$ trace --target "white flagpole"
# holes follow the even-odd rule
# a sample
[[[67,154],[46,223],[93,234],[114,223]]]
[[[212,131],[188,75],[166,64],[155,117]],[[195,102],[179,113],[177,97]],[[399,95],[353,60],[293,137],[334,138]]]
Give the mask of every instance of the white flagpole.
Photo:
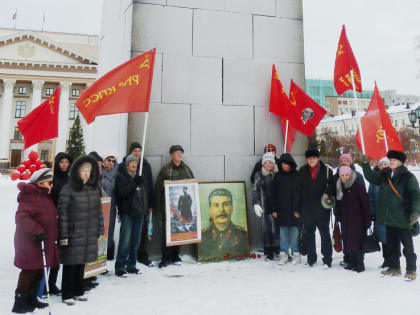
[[[386,151],[387,153],[389,151],[388,147],[387,138],[386,132],[387,131],[383,130],[384,134],[384,139]]]
[[[143,132],[142,145],[142,153],[140,163],[139,175],[141,176],[142,174],[143,165],[144,157],[145,148],[146,136],[147,130],[148,118],[149,112],[146,112],[145,115],[144,128]]]
[[[362,151],[364,155],[366,154],[365,151],[364,138],[362,129],[361,120],[358,109],[358,101],[356,92],[356,88],[355,83],[353,70],[350,71],[351,75],[353,90],[353,96],[356,102],[356,107],[355,105],[356,110],[356,114],[358,123],[358,126],[360,131],[360,135],[361,141]]]
[[[271,128],[270,119],[271,121],[270,111],[268,111],[268,121],[267,136],[267,143],[271,143],[270,138],[270,126]]]
[[[286,126],[285,137],[284,152],[285,154],[287,151],[287,143],[288,133],[289,121],[287,118],[286,122]]]

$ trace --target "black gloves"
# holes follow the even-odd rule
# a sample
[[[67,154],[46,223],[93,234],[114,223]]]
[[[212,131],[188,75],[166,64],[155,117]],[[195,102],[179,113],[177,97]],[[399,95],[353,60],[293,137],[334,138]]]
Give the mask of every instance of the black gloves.
[[[34,235],[34,237],[37,242],[41,242],[45,240],[46,237],[46,233],[44,231],[43,233],[36,235]]]
[[[135,183],[138,185],[142,185],[144,182],[143,176],[136,175],[134,178]]]

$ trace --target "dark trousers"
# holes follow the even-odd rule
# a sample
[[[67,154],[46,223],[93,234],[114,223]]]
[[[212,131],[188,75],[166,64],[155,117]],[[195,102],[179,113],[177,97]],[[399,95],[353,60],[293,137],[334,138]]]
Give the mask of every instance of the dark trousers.
[[[49,283],[49,287],[51,290],[51,287],[56,285],[56,283],[58,275],[59,269],[59,265],[58,267],[50,268],[48,283]]]
[[[117,211],[116,207],[115,198],[111,198],[110,217],[109,221],[108,238],[108,244],[107,246],[108,250],[107,251],[111,254],[109,258],[113,258],[113,254],[115,250],[114,235],[116,219]]]
[[[43,274],[42,270],[21,270],[18,280],[16,291],[18,293],[26,293],[32,290],[38,290],[41,279],[42,281]]]
[[[140,244],[139,248],[138,249],[137,258],[138,262],[143,263],[147,263],[149,262],[149,258],[147,250],[146,243],[148,230],[147,226],[148,227],[149,216],[150,215],[146,214],[144,220],[144,228],[143,226],[141,238],[143,240]]]
[[[324,225],[313,224],[309,225],[304,224],[304,238],[306,246],[308,258],[308,264],[314,264],[317,260],[316,245],[315,238],[315,232],[317,227],[321,237],[321,252],[323,256],[323,263],[330,265],[332,261],[332,246],[330,233],[328,223],[324,226]]]
[[[62,299],[64,300],[73,298],[76,296],[82,296],[84,293],[84,285],[83,281],[85,265],[81,264],[79,265],[63,265],[62,280]]]
[[[162,257],[162,261],[167,262],[172,262],[176,261],[180,254],[180,246],[173,246],[167,247],[166,244],[166,227],[165,216],[163,216],[162,219],[162,230],[163,228],[161,247]]]
[[[393,269],[400,269],[400,244],[404,245],[403,246],[403,254],[406,259],[406,267],[407,271],[416,271],[416,261],[417,257],[414,251],[414,247],[412,238],[411,231],[407,229],[403,229],[392,227],[387,226],[386,232],[388,249],[389,253],[389,267]]]

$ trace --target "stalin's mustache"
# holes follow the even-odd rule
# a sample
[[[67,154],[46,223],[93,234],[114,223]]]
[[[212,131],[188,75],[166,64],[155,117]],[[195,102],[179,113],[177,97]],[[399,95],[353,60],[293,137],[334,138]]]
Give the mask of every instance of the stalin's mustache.
[[[226,217],[227,219],[228,216],[226,212],[221,212],[223,213],[218,214],[216,218],[222,217]]]

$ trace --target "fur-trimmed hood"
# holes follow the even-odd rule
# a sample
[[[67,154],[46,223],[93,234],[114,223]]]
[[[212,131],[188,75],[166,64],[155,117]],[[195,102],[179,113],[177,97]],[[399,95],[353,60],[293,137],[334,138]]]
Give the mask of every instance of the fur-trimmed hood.
[[[71,166],[69,174],[69,183],[71,187],[77,191],[83,190],[83,182],[79,175],[79,170],[82,164],[86,163],[90,163],[92,165],[92,169],[90,177],[87,184],[95,189],[99,187],[99,166],[97,161],[94,157],[88,155],[82,156],[75,160]]]

